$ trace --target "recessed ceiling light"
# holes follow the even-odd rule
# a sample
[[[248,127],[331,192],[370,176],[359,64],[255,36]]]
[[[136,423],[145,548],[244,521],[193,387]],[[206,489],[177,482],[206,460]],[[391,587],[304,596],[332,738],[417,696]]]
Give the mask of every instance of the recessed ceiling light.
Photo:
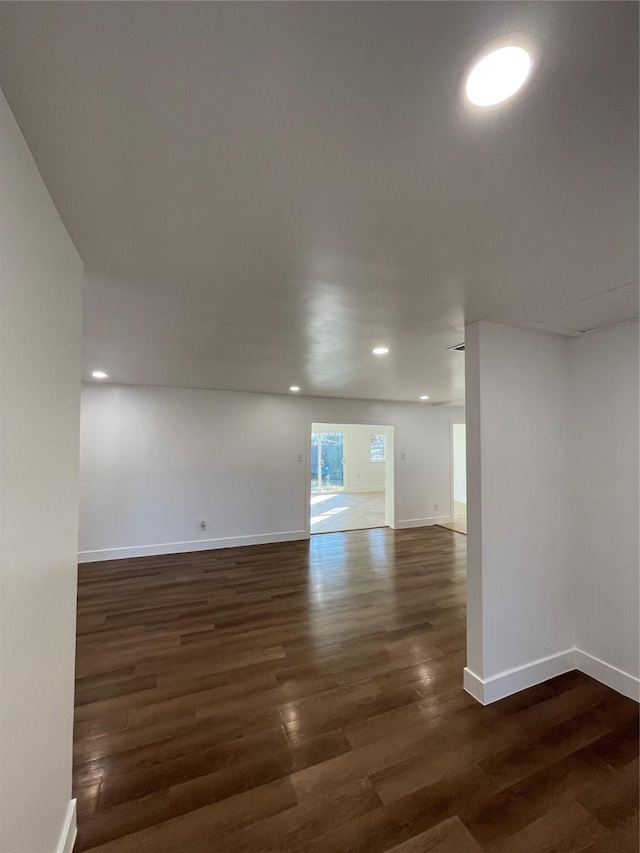
[[[378,355],[384,355],[389,353],[389,348],[384,346],[378,346],[378,347],[373,348],[372,353]]]
[[[105,372],[101,370],[95,370],[97,371],[93,371],[92,376],[95,379],[104,379],[108,378],[108,374]]]
[[[491,106],[506,100],[519,90],[528,78],[531,67],[531,58],[528,52],[522,47],[511,45],[496,49],[483,57],[473,68],[467,78],[465,89],[468,99],[474,104],[480,106]]]
[[[423,395],[419,397],[420,400],[425,401],[429,399],[430,398],[426,395]]]
[[[300,387],[298,386],[293,385],[292,387],[291,385],[289,390],[292,392],[298,392],[300,391]]]

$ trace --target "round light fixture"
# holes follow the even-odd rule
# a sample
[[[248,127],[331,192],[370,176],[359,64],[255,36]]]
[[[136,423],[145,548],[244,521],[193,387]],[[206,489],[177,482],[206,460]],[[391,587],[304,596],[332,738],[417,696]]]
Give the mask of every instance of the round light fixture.
[[[300,387],[298,386],[292,385],[289,390],[292,392],[298,392],[300,391]]]
[[[384,355],[389,353],[389,347],[379,346],[378,347],[373,348],[372,353],[378,355]]]
[[[92,372],[92,377],[95,379],[104,379],[108,378],[108,374],[105,372],[101,370],[97,370]]]
[[[477,106],[489,106],[497,104],[507,99],[520,89],[528,78],[532,63],[530,55],[524,48],[513,45],[509,45],[494,50],[483,57],[472,69],[467,78],[465,89],[468,99]]]
[[[423,395],[418,398],[422,401],[425,401],[429,399],[430,398],[426,395]]]

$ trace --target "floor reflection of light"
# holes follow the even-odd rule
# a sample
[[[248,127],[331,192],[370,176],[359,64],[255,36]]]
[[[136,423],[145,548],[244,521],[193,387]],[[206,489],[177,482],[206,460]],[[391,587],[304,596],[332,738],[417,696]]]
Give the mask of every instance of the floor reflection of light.
[[[334,494],[328,493],[330,494],[324,494],[312,495],[310,502],[312,506],[332,498],[334,497]]]
[[[297,710],[295,706],[292,702],[288,702],[281,705],[279,710],[281,717],[285,722],[289,723],[293,723],[297,722],[298,718]]]
[[[319,633],[313,629],[326,628],[327,616],[323,609],[326,602],[335,599],[335,593],[345,586],[346,580],[348,575],[346,561],[345,538],[344,534],[330,534],[331,538],[330,544],[327,540],[323,542],[313,541],[310,553],[309,573],[311,628],[313,633]]]
[[[395,585],[395,573],[389,563],[389,531],[379,530],[365,531],[365,540],[354,540],[351,534],[334,533],[312,538],[310,549],[308,599],[310,636],[314,644],[320,646],[326,643],[329,637],[339,644],[345,632],[353,635],[354,623],[345,604],[355,596],[351,584],[351,575],[357,579],[368,572],[376,578],[376,588],[385,595],[377,608],[380,622],[395,625],[398,612]],[[358,560],[351,562],[353,543],[365,541],[368,545],[368,559],[364,567]],[[417,663],[427,657],[427,653],[417,644],[415,654]]]
[[[420,680],[424,683],[428,683],[432,681],[434,677],[434,672],[430,667],[425,664],[420,664],[418,667],[418,671],[420,675]]]
[[[348,507],[338,507],[336,508],[329,509],[320,515],[315,516],[311,516],[311,524],[315,523],[319,521],[324,520],[336,515],[341,512],[345,511]]]
[[[297,710],[292,702],[288,702],[281,705],[278,710],[284,729],[288,736],[293,736],[298,730],[300,722],[298,716]]]

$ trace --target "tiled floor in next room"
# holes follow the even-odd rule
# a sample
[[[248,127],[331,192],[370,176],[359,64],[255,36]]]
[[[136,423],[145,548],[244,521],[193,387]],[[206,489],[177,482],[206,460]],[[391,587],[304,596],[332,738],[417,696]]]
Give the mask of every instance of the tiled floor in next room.
[[[311,495],[311,534],[320,533],[337,532],[347,530],[380,527],[385,525],[385,492],[341,493],[324,493]]]

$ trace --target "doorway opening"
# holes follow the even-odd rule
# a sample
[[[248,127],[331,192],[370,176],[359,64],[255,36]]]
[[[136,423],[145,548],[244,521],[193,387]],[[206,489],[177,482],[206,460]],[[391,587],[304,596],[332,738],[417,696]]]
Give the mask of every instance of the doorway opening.
[[[389,526],[393,500],[393,458],[392,451],[393,427],[367,424],[335,424],[313,423],[311,427],[310,446],[310,472],[310,534]]]
[[[463,534],[467,534],[467,516],[466,471],[466,426],[464,422],[458,421],[451,421],[451,477],[452,481],[451,490],[452,501],[451,512],[452,523],[441,525]]]

